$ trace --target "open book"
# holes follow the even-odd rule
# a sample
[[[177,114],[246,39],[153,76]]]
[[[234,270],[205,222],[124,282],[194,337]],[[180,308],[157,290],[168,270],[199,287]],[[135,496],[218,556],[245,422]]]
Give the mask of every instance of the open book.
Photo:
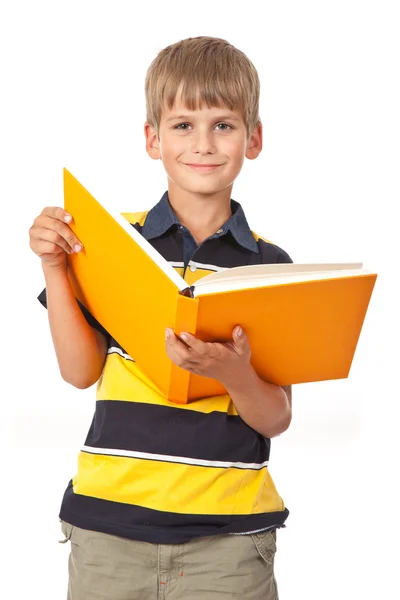
[[[204,341],[231,341],[233,328],[240,324],[248,336],[252,351],[252,364],[261,378],[277,385],[346,378],[349,372],[377,275],[363,268],[361,263],[331,264],[278,264],[237,267],[223,270],[201,278],[194,286],[190,286],[123,216],[107,210],[64,168],[64,208],[74,216],[71,227],[84,245],[83,251],[68,256],[70,279],[76,296],[91,313],[135,361],[165,397],[174,402],[183,403],[199,398],[222,394],[227,392],[218,381],[192,374],[174,365],[167,356],[165,348],[165,327],[171,327],[177,335],[186,330]]]

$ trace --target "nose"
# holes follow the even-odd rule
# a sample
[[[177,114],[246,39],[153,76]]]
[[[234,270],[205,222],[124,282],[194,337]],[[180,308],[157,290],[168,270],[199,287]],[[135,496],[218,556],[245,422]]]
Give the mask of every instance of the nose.
[[[199,128],[194,133],[192,137],[192,144],[191,151],[194,153],[206,154],[209,153],[214,153],[216,150],[215,140],[212,131],[210,131],[206,128],[203,129]]]

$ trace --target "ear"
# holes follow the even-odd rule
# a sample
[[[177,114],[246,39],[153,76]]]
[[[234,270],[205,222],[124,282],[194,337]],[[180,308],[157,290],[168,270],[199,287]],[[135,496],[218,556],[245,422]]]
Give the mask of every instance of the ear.
[[[263,133],[261,121],[259,121],[252,134],[248,142],[245,156],[249,159],[252,160],[258,157],[262,149],[262,143]]]
[[[146,143],[146,151],[150,157],[158,161],[161,157],[160,148],[160,141],[158,137],[154,128],[146,121],[144,125],[144,131]]]

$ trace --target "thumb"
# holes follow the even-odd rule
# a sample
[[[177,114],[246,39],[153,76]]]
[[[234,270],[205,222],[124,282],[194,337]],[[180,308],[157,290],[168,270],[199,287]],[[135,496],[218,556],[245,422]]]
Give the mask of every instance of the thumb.
[[[248,340],[246,335],[243,329],[239,326],[236,326],[233,332],[233,338],[235,342],[235,344],[239,346],[243,346],[247,345]]]
[[[240,326],[236,326],[233,332],[234,349],[235,349],[238,356],[246,356],[251,357],[251,351],[249,341],[247,336],[244,330]]]

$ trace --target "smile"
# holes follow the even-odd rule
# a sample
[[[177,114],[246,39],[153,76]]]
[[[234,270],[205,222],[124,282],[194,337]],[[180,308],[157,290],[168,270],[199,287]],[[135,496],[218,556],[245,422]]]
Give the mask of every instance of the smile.
[[[222,165],[200,165],[186,164],[184,165],[191,169],[200,172],[211,172],[215,170]]]

